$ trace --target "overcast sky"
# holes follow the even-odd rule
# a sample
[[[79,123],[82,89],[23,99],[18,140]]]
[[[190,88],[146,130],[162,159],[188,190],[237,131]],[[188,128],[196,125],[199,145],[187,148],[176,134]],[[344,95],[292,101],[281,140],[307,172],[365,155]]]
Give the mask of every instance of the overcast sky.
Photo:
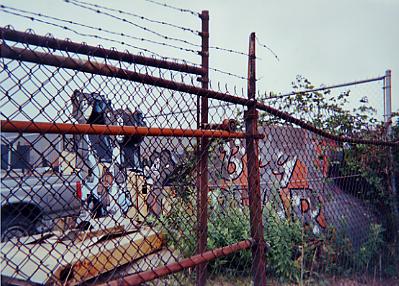
[[[399,89],[399,0],[337,0],[333,1],[323,0],[284,1],[280,0],[248,1],[184,0],[161,0],[166,3],[195,11],[210,10],[210,45],[247,52],[249,33],[255,32],[260,41],[272,49],[279,57],[279,62],[267,49],[257,46],[257,55],[262,59],[257,61],[258,91],[289,92],[292,82],[297,74],[304,75],[317,86],[360,80],[383,75],[386,69],[392,69],[392,99],[394,111],[399,109],[398,93]],[[1,4],[57,17],[153,40],[165,42],[164,39],[127,23],[74,6],[61,0],[44,0],[30,1],[0,0]],[[95,3],[135,13],[149,18],[168,22],[198,30],[202,27],[199,18],[141,0],[129,1],[116,0],[112,1],[85,0],[91,3]],[[79,36],[69,31],[0,12],[0,22],[2,26],[10,24],[20,31],[31,27],[39,34],[50,32],[57,37],[98,44],[100,40]],[[244,76],[247,72],[247,60],[245,56],[210,50],[210,66]],[[115,14],[129,19],[163,34],[183,39],[196,44],[200,44],[200,37],[167,26],[153,24],[120,14]],[[131,39],[125,40],[133,45],[150,49],[167,56],[181,58],[199,63],[200,59],[198,55]],[[380,109],[383,103],[381,84],[377,83],[360,88],[375,106]],[[245,87],[245,81],[213,72],[210,80],[227,82],[230,90],[234,84]],[[119,44],[100,41],[106,47],[128,48]],[[187,48],[199,48],[174,41],[168,43]],[[69,26],[80,31],[97,33],[80,27]],[[118,40],[117,36],[106,35]]]

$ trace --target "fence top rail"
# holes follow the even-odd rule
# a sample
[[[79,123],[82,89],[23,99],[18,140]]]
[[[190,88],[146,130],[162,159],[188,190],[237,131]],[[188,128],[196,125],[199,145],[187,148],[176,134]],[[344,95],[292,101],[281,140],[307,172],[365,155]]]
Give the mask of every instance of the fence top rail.
[[[23,61],[57,67],[76,70],[93,74],[101,75],[109,77],[114,77],[131,81],[152,85],[177,91],[219,100],[242,105],[253,105],[255,101],[223,93],[201,88],[195,86],[177,82],[125,69],[120,68],[109,64],[105,64],[90,60],[81,60],[76,58],[60,56],[49,53],[38,52],[15,47],[11,47],[5,44],[0,44],[0,57]]]
[[[311,92],[315,92],[319,91],[332,89],[337,88],[345,87],[353,85],[363,84],[365,83],[383,80],[385,79],[385,75],[373,78],[362,80],[355,81],[339,84],[324,86],[317,88],[310,89],[299,91],[294,91],[289,93],[266,97],[265,100],[288,97],[299,94],[302,94]]]
[[[149,66],[181,72],[199,75],[204,75],[205,73],[203,68],[187,64],[183,64],[170,61],[137,55],[132,54],[127,51],[123,52],[112,49],[106,49],[100,46],[92,46],[85,43],[79,43],[66,40],[57,39],[49,36],[42,36],[30,33],[13,30],[14,29],[0,27],[1,38],[5,40],[42,47],[79,54],[125,62],[129,63]]]
[[[276,109],[261,102],[257,102],[256,107],[260,110],[265,111],[279,118],[286,120],[286,121],[299,126],[309,131],[319,135],[326,138],[340,142],[344,142],[356,144],[374,145],[387,146],[399,146],[399,141],[370,140],[366,139],[357,138],[353,138],[346,136],[342,136],[333,134],[323,130],[315,126],[300,119],[296,118],[289,114],[285,112]]]

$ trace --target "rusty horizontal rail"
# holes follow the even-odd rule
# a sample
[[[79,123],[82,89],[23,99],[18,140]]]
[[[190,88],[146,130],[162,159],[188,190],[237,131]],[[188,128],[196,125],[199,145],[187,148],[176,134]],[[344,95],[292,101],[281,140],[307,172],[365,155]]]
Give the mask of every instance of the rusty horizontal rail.
[[[93,134],[104,135],[151,136],[180,137],[202,137],[225,138],[244,138],[248,137],[246,133],[238,132],[232,132],[221,130],[209,130],[187,129],[157,128],[138,127],[130,126],[101,125],[83,124],[58,123],[38,122],[28,121],[0,120],[1,124],[1,132],[8,132],[31,133],[73,134]],[[256,138],[263,138],[264,134],[258,134]]]
[[[307,93],[320,91],[338,88],[367,83],[376,81],[380,81],[385,79],[385,75],[383,76],[377,77],[364,80],[361,80],[344,83],[340,84],[336,84],[332,85],[319,87],[320,88],[307,89],[299,91],[295,91],[284,94],[277,95],[273,96],[270,96],[264,99],[267,100],[281,98],[287,97],[299,94],[305,94]]]
[[[254,104],[254,101],[243,98],[205,89],[152,76],[120,68],[114,66],[93,61],[85,61],[69,57],[58,56],[53,54],[34,51],[8,46],[4,44],[0,44],[1,57],[6,58],[34,63],[75,70],[83,72],[128,80],[151,85],[200,96],[248,106]]]
[[[110,49],[106,49],[102,47],[95,46],[58,39],[46,36],[42,36],[10,29],[6,28],[0,28],[1,38],[6,40],[43,47],[63,51],[79,54],[86,55],[108,59],[149,66],[165,69],[194,74],[201,75],[205,74],[204,70],[200,67],[163,60],[142,56],[136,55],[126,52],[122,52]]]
[[[328,132],[318,128],[313,125],[306,122],[300,119],[296,118],[289,114],[285,112],[276,109],[261,102],[257,102],[256,107],[260,110],[265,111],[275,116],[285,120],[288,122],[292,123],[312,132],[326,138],[334,140],[340,142],[344,142],[356,144],[374,145],[387,146],[399,146],[399,141],[370,140],[364,139],[352,138],[345,136],[341,136],[332,134]]]
[[[184,269],[190,268],[197,265],[210,261],[223,256],[226,256],[232,253],[250,248],[252,245],[252,240],[245,240],[227,246],[215,249],[198,254],[188,258],[183,259],[177,262],[168,264],[164,266],[158,268],[143,272],[123,277],[123,278],[107,282],[99,285],[103,286],[137,285],[142,283],[150,281],[170,274],[178,272]]]

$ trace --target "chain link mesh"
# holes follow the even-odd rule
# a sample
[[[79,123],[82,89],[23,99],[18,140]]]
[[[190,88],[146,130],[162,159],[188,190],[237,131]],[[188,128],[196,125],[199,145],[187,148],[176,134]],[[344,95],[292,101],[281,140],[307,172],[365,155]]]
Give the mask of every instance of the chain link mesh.
[[[231,283],[249,285],[257,268],[253,265],[251,227],[255,220],[250,219],[251,207],[248,186],[248,141],[255,140],[247,134],[248,115],[244,113],[252,103],[230,92],[201,89],[198,75],[111,57],[96,56],[96,49],[90,54],[38,45],[7,39],[2,29],[0,81],[2,132],[1,136],[2,236],[2,280],[11,283],[25,282],[50,285],[102,284],[194,285],[197,277],[194,266],[205,263],[209,285]],[[258,98],[258,153],[262,215],[266,245],[266,271],[268,278],[292,283],[315,282],[341,275],[364,275],[365,279],[394,275],[397,268],[397,240],[398,204],[389,180],[397,175],[398,144],[376,129],[377,123],[371,118],[363,95],[355,112],[344,109],[351,92],[331,89],[315,92],[299,91],[311,87],[305,78],[298,78],[296,87],[299,92],[292,96],[274,99]],[[207,190],[207,224],[198,226],[198,218],[204,210],[198,207],[200,179],[204,172],[208,173]],[[209,96],[209,124],[198,124],[197,96]],[[199,231],[206,231],[206,252],[197,253]],[[207,154],[201,154],[200,139],[208,138]],[[201,169],[201,156],[208,159],[207,170]],[[318,130],[330,135],[325,137]]]

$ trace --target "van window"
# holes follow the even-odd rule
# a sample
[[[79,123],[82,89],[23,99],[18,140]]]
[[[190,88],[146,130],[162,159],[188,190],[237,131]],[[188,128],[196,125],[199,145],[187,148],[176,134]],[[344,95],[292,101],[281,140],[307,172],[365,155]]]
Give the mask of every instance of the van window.
[[[1,144],[1,169],[6,170],[8,169],[9,165],[9,155],[10,145],[8,144]]]
[[[26,145],[19,145],[18,144],[17,149],[12,149],[11,152],[11,169],[27,169],[27,170],[31,169],[30,158],[30,146]]]

